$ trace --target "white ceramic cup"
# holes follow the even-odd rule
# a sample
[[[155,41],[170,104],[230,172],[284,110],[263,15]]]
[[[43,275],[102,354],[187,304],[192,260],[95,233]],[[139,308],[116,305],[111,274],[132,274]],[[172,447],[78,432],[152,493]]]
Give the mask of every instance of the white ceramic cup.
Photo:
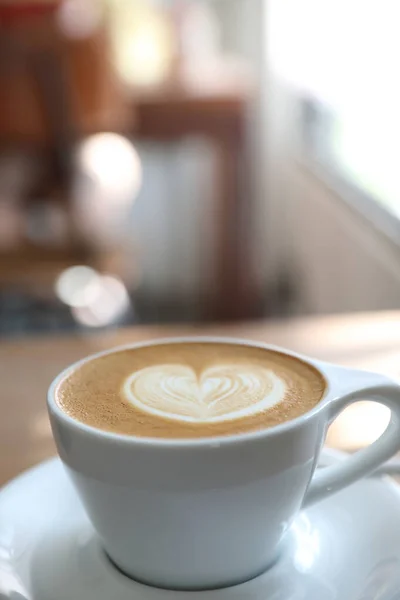
[[[55,388],[66,372],[61,373],[51,385],[48,396],[48,405],[54,437],[62,460],[109,557],[125,573],[135,579],[156,586],[175,589],[205,589],[232,585],[255,576],[263,571],[278,558],[286,534],[299,510],[338,491],[371,472],[400,449],[400,386],[382,375],[344,368],[313,360],[276,348],[271,348],[302,359],[316,367],[326,378],[327,388],[323,399],[311,410],[302,416],[267,430],[214,438],[178,440],[143,438],[110,433],[82,424],[62,412],[55,400]],[[315,471],[328,426],[347,405],[365,399],[378,401],[391,409],[391,420],[386,430],[375,443],[336,465]],[[133,347],[163,343],[204,341],[228,343],[270,348],[266,345],[238,340],[215,338],[181,338],[138,344]]]

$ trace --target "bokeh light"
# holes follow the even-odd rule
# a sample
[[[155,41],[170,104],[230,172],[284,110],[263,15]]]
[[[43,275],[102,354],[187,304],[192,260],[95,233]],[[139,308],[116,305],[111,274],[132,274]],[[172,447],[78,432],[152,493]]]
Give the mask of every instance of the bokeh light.
[[[135,197],[140,188],[142,180],[142,168],[140,158],[133,144],[126,138],[118,134],[105,132],[88,137],[81,145],[78,151],[78,159],[81,169],[103,187],[116,194],[115,198],[119,198],[118,192],[129,191],[131,199]]]
[[[101,21],[101,10],[100,3],[96,1],[80,0],[64,0],[60,5],[57,14],[57,22],[62,32],[69,38],[79,39],[89,37],[98,27]]]
[[[123,0],[117,3],[111,2],[114,7],[111,30],[114,48],[116,69],[123,81],[130,85],[141,87],[149,87],[156,86],[167,80],[170,74],[173,57],[175,53],[175,42],[173,30],[169,20],[160,8],[145,0],[127,1]]]
[[[79,265],[67,269],[61,273],[55,284],[55,291],[58,298],[71,308],[71,312],[74,318],[79,324],[90,327],[102,327],[118,322],[132,308],[128,292],[123,282],[118,278],[112,275],[99,273],[89,266]]]
[[[72,308],[72,313],[77,322],[88,327],[101,327],[115,323],[124,316],[130,307],[130,302],[128,293],[123,283],[118,278],[108,275],[100,276],[100,287],[98,295],[89,303],[85,306],[76,306]]]
[[[69,268],[62,272],[56,281],[55,286],[56,295],[61,301],[71,307],[86,306],[93,302],[100,292],[100,278],[98,273],[93,269],[87,266],[82,265],[78,265]]]

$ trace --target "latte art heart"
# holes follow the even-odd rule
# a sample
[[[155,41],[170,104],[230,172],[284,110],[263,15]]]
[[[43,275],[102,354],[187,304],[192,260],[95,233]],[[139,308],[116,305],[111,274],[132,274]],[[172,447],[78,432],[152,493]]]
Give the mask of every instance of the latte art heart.
[[[152,414],[183,421],[196,422],[213,422],[239,418],[251,415],[272,407],[284,399],[286,388],[284,381],[271,371],[257,365],[220,365],[209,368],[198,375],[190,367],[177,364],[164,364],[145,368],[130,375],[124,382],[123,389],[126,399],[140,409]]]

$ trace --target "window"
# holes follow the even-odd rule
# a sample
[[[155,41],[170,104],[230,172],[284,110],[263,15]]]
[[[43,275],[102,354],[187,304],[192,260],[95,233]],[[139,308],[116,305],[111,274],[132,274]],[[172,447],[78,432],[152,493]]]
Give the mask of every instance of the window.
[[[400,4],[399,0],[272,0],[271,15],[271,50],[272,66],[294,89],[302,107],[301,114],[305,141],[319,157],[331,163],[344,176],[400,219]]]

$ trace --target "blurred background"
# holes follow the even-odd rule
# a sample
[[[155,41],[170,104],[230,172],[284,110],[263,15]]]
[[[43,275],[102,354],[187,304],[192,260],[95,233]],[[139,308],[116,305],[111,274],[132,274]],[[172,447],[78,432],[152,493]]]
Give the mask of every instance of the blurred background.
[[[400,124],[396,61],[400,48],[397,30],[398,0],[101,0],[0,0],[0,335],[98,329],[138,323],[197,322],[397,308],[400,303],[400,181],[397,164]]]

